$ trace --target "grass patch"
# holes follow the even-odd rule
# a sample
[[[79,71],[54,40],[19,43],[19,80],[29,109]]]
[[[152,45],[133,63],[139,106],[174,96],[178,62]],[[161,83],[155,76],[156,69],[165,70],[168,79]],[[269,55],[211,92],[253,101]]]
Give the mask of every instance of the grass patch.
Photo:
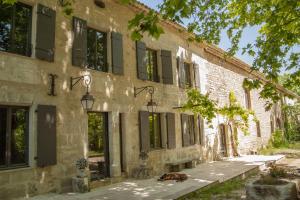
[[[284,152],[290,150],[300,150],[300,142],[292,142],[294,143],[289,143],[282,145],[281,146],[277,148],[270,146],[266,148],[260,150],[259,153],[263,155],[268,155],[281,154],[279,153]]]
[[[218,184],[218,185],[206,188],[203,189],[197,192],[192,193],[185,197],[179,199],[182,200],[205,200],[209,200],[213,198],[213,197],[220,196],[220,199],[226,199],[230,197],[232,191],[242,189],[244,188],[247,181],[250,177],[246,179],[235,179],[227,181],[223,183]]]

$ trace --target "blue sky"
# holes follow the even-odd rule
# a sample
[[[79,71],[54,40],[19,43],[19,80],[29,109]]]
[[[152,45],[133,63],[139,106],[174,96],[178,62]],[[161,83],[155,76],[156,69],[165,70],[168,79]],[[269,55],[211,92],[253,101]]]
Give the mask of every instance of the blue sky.
[[[240,47],[242,47],[246,46],[246,44],[254,42],[257,36],[257,29],[255,28],[246,28],[240,42]],[[221,36],[221,41],[219,45],[218,46],[223,49],[225,50],[229,48],[230,46],[230,42],[227,37],[226,33],[224,31]],[[161,0],[138,0],[141,2],[149,6],[150,7],[155,9],[157,5],[158,4],[163,1]],[[247,63],[251,65],[253,61],[253,58],[247,55],[242,55],[241,51],[239,51],[236,56],[237,57]]]

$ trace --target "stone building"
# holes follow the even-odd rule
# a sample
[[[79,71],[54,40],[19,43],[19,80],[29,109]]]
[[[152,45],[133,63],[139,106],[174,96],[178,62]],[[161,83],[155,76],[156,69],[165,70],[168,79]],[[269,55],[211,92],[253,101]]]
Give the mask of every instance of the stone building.
[[[181,26],[167,21],[162,23],[165,32],[158,41],[146,36],[139,42],[132,41],[127,26],[128,22],[136,13],[149,10],[144,4],[124,5],[112,0],[104,0],[105,8],[98,7],[93,0],[75,1],[73,17],[65,16],[58,2],[53,0],[23,0],[12,6],[0,4],[0,166],[0,200],[23,196],[31,196],[48,192],[62,192],[71,190],[71,179],[76,173],[75,164],[78,159],[83,157],[88,158],[94,179],[126,177],[131,177],[140,165],[140,152],[148,152],[147,164],[153,175],[168,171],[170,164],[179,163],[189,165],[191,161],[199,163],[231,155],[229,135],[223,119],[219,115],[213,122],[214,128],[209,128],[199,116],[195,116],[191,113],[184,113],[178,108],[186,101],[186,87],[197,87],[201,93],[210,93],[212,98],[222,105],[228,104],[228,93],[233,90],[241,104],[254,110],[259,120],[257,124],[250,122],[250,136],[245,136],[240,132],[240,153],[246,154],[253,152],[267,144],[272,132],[283,125],[280,105],[276,105],[269,113],[264,110],[264,101],[259,98],[259,91],[246,92],[241,85],[245,77],[264,79],[262,75],[255,73],[250,74],[249,66],[236,58],[223,59],[223,51],[216,47],[197,43],[187,42],[188,35]],[[86,113],[80,101],[87,93],[95,98],[93,108]],[[148,111],[147,105],[151,98],[151,89],[155,89],[152,97],[157,106],[154,114]],[[279,91],[283,93],[291,93],[279,86]],[[152,86],[142,91],[144,86]]]

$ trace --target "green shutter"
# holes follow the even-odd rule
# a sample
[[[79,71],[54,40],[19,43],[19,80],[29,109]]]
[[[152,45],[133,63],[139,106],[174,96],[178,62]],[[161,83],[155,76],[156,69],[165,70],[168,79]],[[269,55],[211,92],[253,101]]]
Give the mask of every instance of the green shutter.
[[[122,34],[114,32],[113,31],[111,36],[112,44],[112,70],[114,74],[122,75],[124,74],[123,65],[123,41]]]
[[[36,58],[47,61],[52,62],[54,61],[55,47],[55,36],[56,16],[56,12],[53,10],[40,4],[38,4],[37,9],[37,18],[36,43],[35,52]]]
[[[172,52],[167,50],[161,50],[161,55],[162,69],[162,73],[163,83],[166,84],[173,84],[173,77],[172,60]]]
[[[146,47],[145,43],[141,42],[142,41],[137,41],[136,43],[136,47],[137,65],[137,75],[139,79],[143,80],[147,80],[148,76],[147,75],[146,55]]]
[[[150,149],[150,143],[149,126],[149,112],[145,111],[140,111],[139,114],[139,121],[140,139],[140,150],[144,152],[148,152]]]
[[[76,17],[73,17],[73,37],[72,58],[72,64],[75,66],[81,67],[85,67],[87,63],[87,23],[86,21]]]

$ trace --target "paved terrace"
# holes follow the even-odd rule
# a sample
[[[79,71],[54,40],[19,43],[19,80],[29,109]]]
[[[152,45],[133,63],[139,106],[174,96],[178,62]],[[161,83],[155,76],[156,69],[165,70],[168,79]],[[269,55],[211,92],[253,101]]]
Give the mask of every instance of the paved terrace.
[[[279,155],[273,156],[260,156],[254,155],[252,156],[244,156],[237,158],[232,158],[225,161],[221,161],[201,164],[192,169],[187,169],[181,172],[188,175],[188,180],[181,182],[169,181],[161,182],[157,181],[157,177],[145,180],[139,180],[129,179],[123,182],[118,183],[98,188],[93,190],[89,193],[81,194],[67,193],[69,194],[48,194],[35,197],[29,199],[36,200],[113,200],[128,200],[151,199],[155,200],[168,199],[175,199],[189,193],[214,183],[222,182],[255,170],[262,166],[267,162],[279,160],[284,157]]]

